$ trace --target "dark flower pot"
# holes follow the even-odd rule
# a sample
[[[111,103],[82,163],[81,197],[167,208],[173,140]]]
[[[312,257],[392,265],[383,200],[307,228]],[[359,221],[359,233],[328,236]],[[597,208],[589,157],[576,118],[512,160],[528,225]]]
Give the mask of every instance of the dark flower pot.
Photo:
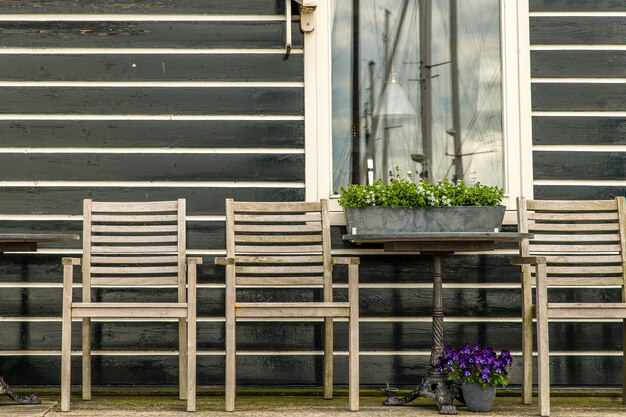
[[[496,387],[494,386],[487,386],[484,390],[480,384],[463,382],[462,385],[463,397],[468,410],[475,412],[487,412],[492,410],[494,399],[495,401]]]
[[[380,234],[403,233],[432,232],[496,232],[500,230],[505,212],[505,206],[463,206],[441,207],[406,208],[384,207],[344,208],[347,230],[348,234]]]

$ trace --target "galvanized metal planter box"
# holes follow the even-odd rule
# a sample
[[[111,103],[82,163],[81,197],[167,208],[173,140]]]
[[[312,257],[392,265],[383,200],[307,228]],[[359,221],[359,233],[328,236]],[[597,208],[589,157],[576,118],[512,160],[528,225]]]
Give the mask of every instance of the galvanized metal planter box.
[[[505,212],[505,206],[500,205],[496,206],[463,206],[441,207],[405,208],[384,207],[344,208],[347,230],[348,234],[375,234],[429,232],[492,232],[500,230]]]

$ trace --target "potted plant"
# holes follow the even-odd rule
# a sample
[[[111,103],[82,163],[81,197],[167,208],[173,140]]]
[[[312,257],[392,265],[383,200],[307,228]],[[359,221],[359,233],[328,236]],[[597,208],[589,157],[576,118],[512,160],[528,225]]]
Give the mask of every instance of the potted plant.
[[[386,185],[380,179],[369,185],[350,184],[342,187],[339,203],[344,209],[348,234],[382,234],[422,232],[497,232],[501,227],[506,207],[500,205],[503,197],[503,188],[487,186],[477,183],[473,186],[468,186],[461,180],[455,184],[447,180],[430,184],[421,179],[415,183],[410,172],[403,179],[398,169]]]
[[[482,412],[491,411],[495,397],[496,387],[505,387],[509,382],[509,371],[512,363],[512,359],[509,351],[503,350],[498,354],[491,348],[477,344],[473,346],[467,344],[460,348],[446,347],[437,363],[439,372],[447,376],[448,380],[461,384],[464,401],[470,411]]]

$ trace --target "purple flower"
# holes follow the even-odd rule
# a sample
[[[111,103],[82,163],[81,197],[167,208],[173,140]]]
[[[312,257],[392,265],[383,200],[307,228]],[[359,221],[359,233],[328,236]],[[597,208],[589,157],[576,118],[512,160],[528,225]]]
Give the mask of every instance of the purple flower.
[[[508,371],[512,363],[512,359],[509,350],[502,350],[499,356],[491,347],[484,347],[478,344],[472,346],[467,344],[460,348],[445,347],[440,358],[438,358],[437,365],[437,369],[441,372],[447,375],[448,380],[478,383],[485,385],[504,386],[508,384],[509,376]]]

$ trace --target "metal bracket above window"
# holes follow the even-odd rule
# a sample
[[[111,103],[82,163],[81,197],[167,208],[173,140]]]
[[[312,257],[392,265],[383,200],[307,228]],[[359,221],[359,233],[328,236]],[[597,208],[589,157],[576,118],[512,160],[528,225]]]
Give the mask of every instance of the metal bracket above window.
[[[317,6],[317,0],[295,0],[299,7],[301,20],[300,27],[304,33],[313,31],[315,26],[314,17],[314,12]],[[289,57],[292,47],[292,30],[291,26],[292,20],[292,7],[291,0],[285,0],[285,58]]]
[[[301,29],[304,33],[314,31],[315,25],[315,14],[314,12],[317,6],[317,0],[295,0],[299,7],[301,19],[300,24]]]

